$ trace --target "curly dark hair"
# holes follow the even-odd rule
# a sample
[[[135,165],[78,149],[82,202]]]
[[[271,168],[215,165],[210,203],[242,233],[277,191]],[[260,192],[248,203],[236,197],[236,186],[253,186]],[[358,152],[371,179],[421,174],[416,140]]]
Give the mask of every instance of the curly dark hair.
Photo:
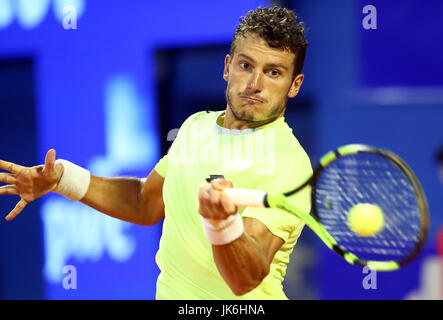
[[[255,10],[250,10],[245,17],[241,17],[232,41],[230,51],[231,57],[235,50],[237,38],[243,38],[249,34],[254,34],[265,40],[270,47],[287,50],[295,54],[293,78],[297,75],[301,73],[305,59],[306,51],[308,44],[305,38],[305,26],[303,22],[297,22],[297,17],[294,12],[288,9],[276,6],[271,7],[259,7]]]

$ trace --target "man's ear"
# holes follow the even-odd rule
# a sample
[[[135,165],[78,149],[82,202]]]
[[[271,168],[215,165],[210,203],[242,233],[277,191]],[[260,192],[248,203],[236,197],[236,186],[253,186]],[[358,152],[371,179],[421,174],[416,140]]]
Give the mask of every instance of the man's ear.
[[[295,78],[288,93],[288,97],[291,98],[295,97],[298,93],[303,82],[304,78],[304,74],[298,74]]]
[[[228,53],[225,57],[225,63],[224,68],[223,79],[226,81],[228,81],[229,77],[229,70],[230,60],[231,58],[229,54]]]

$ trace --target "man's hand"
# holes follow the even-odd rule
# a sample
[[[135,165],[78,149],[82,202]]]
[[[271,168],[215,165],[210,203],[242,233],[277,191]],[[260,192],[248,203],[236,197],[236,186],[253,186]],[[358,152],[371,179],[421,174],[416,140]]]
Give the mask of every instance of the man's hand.
[[[219,220],[226,219],[229,215],[237,214],[237,207],[227,195],[223,191],[224,189],[233,187],[233,184],[229,181],[225,179],[214,179],[209,183],[205,183],[200,186],[199,193],[199,211],[200,215],[211,222],[217,222],[213,220]]]
[[[10,173],[0,172],[0,183],[6,183],[7,185],[0,187],[0,195],[17,195],[21,198],[13,210],[6,216],[6,220],[10,221],[16,217],[25,207],[29,203],[47,194],[55,189],[63,173],[63,165],[55,165],[55,160],[56,154],[54,149],[50,149],[46,155],[45,160],[45,164],[32,167],[25,167],[6,161],[0,160],[0,169],[7,171]]]

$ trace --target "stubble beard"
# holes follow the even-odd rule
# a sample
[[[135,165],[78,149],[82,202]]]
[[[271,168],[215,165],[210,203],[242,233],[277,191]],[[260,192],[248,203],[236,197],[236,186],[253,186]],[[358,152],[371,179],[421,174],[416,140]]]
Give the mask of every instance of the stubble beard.
[[[247,115],[243,115],[239,114],[239,110],[233,105],[232,100],[232,93],[229,89],[228,85],[225,94],[227,104],[232,114],[236,120],[244,121],[250,123],[261,122],[277,118],[283,111],[286,107],[287,100],[284,98],[281,100],[272,108],[269,111],[266,115],[263,115],[258,119],[255,118],[256,114],[249,118]]]

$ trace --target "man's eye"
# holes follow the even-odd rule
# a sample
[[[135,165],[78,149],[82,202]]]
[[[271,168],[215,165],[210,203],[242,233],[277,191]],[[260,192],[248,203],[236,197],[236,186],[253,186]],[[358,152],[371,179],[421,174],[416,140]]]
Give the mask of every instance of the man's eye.
[[[241,68],[246,69],[248,69],[250,65],[246,62],[241,62],[240,64]]]
[[[280,75],[280,72],[278,70],[272,69],[274,70],[270,70],[269,73],[272,77],[276,77]]]

